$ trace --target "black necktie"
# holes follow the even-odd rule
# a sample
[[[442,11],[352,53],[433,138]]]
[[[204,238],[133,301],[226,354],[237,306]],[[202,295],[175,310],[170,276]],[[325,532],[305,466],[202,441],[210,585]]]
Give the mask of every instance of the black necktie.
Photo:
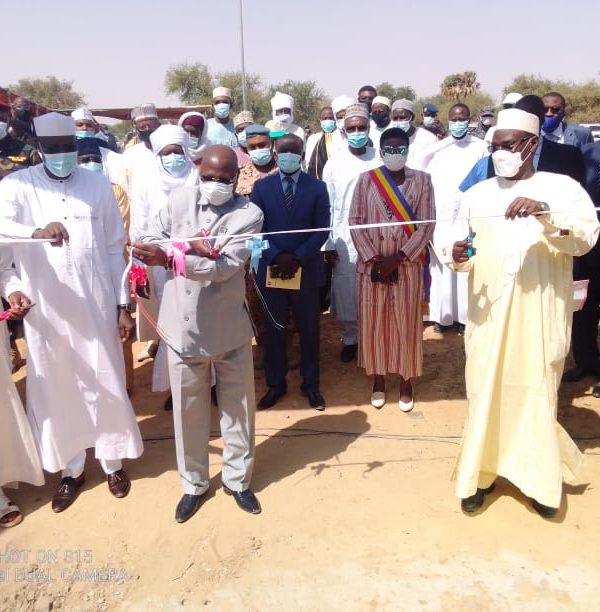
[[[284,195],[284,203],[287,211],[290,212],[292,211],[292,207],[294,195],[293,190],[293,185],[294,181],[293,181],[292,177],[287,176],[285,179],[287,186]]]

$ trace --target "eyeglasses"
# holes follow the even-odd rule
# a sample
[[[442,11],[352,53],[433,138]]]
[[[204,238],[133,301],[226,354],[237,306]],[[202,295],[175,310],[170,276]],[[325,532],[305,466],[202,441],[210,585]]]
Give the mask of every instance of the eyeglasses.
[[[408,146],[404,146],[404,145],[396,147],[387,145],[381,148],[383,153],[392,155],[397,154],[404,156],[408,154]]]
[[[234,184],[235,180],[235,178],[230,180],[228,180],[216,177],[210,177],[202,176],[201,174],[200,178],[201,182],[207,183],[208,182],[214,182],[225,185],[229,185]]]
[[[551,113],[556,114],[557,114],[563,110],[561,107],[553,106],[551,107],[545,107],[545,111],[546,113],[550,111]]]
[[[488,152],[493,153],[498,150],[505,150],[514,153],[518,147],[522,142],[529,141],[533,137],[529,136],[520,139],[514,142],[509,144],[497,145],[493,145],[493,144],[488,147]]]

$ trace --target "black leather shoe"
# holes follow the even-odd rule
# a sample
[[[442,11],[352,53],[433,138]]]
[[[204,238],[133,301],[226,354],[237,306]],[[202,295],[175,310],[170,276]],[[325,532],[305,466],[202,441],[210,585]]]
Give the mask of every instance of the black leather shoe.
[[[341,361],[346,363],[350,362],[356,358],[358,344],[352,344],[350,345],[344,345],[341,352],[340,357]]]
[[[226,494],[234,497],[237,504],[242,510],[252,514],[257,514],[261,513],[261,506],[258,500],[252,491],[249,489],[240,492],[234,491],[223,485],[223,489]]]
[[[549,519],[554,518],[558,512],[558,509],[543,505],[535,500],[532,500],[532,507],[538,514],[544,518]]]
[[[313,391],[306,391],[302,390],[303,394],[308,398],[308,401],[311,407],[319,411],[323,411],[325,408],[325,401],[322,395],[319,390]]]
[[[269,408],[275,405],[281,397],[283,397],[286,393],[286,391],[280,391],[275,389],[271,387],[263,397],[259,401],[257,405],[257,409],[260,410]]]
[[[173,409],[173,402],[172,395],[169,395],[163,406],[164,410],[167,411],[172,411]]]
[[[85,475],[83,472],[78,478],[67,477],[63,478],[57,490],[52,499],[52,509],[55,513],[59,513],[65,510],[76,500],[85,481]]]
[[[476,493],[472,496],[465,498],[461,500],[461,507],[462,511],[468,513],[472,513],[476,511],[481,508],[484,502],[485,496],[493,491],[495,486],[493,483],[488,489],[482,489],[478,488]]]
[[[565,371],[562,377],[562,382],[577,382],[588,376],[597,376],[597,371],[585,368],[581,368],[576,366],[566,371]]]
[[[594,385],[592,392],[593,397],[598,398],[600,398],[600,381]]]
[[[191,518],[198,510],[202,504],[203,495],[184,494],[177,506],[175,516],[176,522],[181,523],[185,522]]]

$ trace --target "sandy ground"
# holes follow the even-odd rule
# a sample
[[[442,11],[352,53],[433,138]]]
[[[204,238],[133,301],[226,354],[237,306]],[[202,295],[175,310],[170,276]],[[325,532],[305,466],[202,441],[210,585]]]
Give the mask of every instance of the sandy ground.
[[[298,372],[289,376],[289,394],[273,409],[257,414],[257,458],[253,486],[264,508],[260,516],[245,515],[220,488],[220,439],[216,434],[211,444],[211,491],[201,510],[187,524],[175,524],[174,511],[181,494],[176,470],[171,415],[161,410],[165,396],[148,394],[151,362],[136,368],[136,389],[132,399],[147,443],[143,457],[126,465],[133,482],[130,496],[119,501],[110,495],[97,462],[88,456],[87,481],[79,500],[63,514],[53,515],[49,503],[59,475],[50,475],[44,488],[24,486],[12,495],[27,515],[22,526],[0,532],[0,610],[232,610],[600,610],[599,491],[600,401],[591,396],[590,380],[561,389],[560,419],[588,456],[579,487],[567,487],[559,517],[545,522],[531,509],[529,501],[507,482],[501,480],[480,515],[464,517],[449,481],[466,412],[462,340],[453,332],[437,338],[429,327],[425,332],[425,373],[416,386],[417,406],[409,416],[397,408],[398,383],[389,385],[388,402],[380,412],[369,406],[369,380],[355,365],[339,362],[338,327],[327,315],[323,327],[323,391],[328,404],[324,414],[311,410],[299,392]],[[257,397],[265,390],[261,371],[256,372]],[[219,431],[213,411],[213,430]],[[17,377],[22,388],[23,371]]]

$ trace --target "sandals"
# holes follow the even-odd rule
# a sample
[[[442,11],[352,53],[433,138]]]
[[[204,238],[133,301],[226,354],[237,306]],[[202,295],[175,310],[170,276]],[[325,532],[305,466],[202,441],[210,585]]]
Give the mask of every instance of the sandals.
[[[20,510],[18,506],[13,502],[9,501],[7,506],[1,509],[0,510],[0,527],[6,528],[10,528],[18,525],[23,521],[23,515]]]

